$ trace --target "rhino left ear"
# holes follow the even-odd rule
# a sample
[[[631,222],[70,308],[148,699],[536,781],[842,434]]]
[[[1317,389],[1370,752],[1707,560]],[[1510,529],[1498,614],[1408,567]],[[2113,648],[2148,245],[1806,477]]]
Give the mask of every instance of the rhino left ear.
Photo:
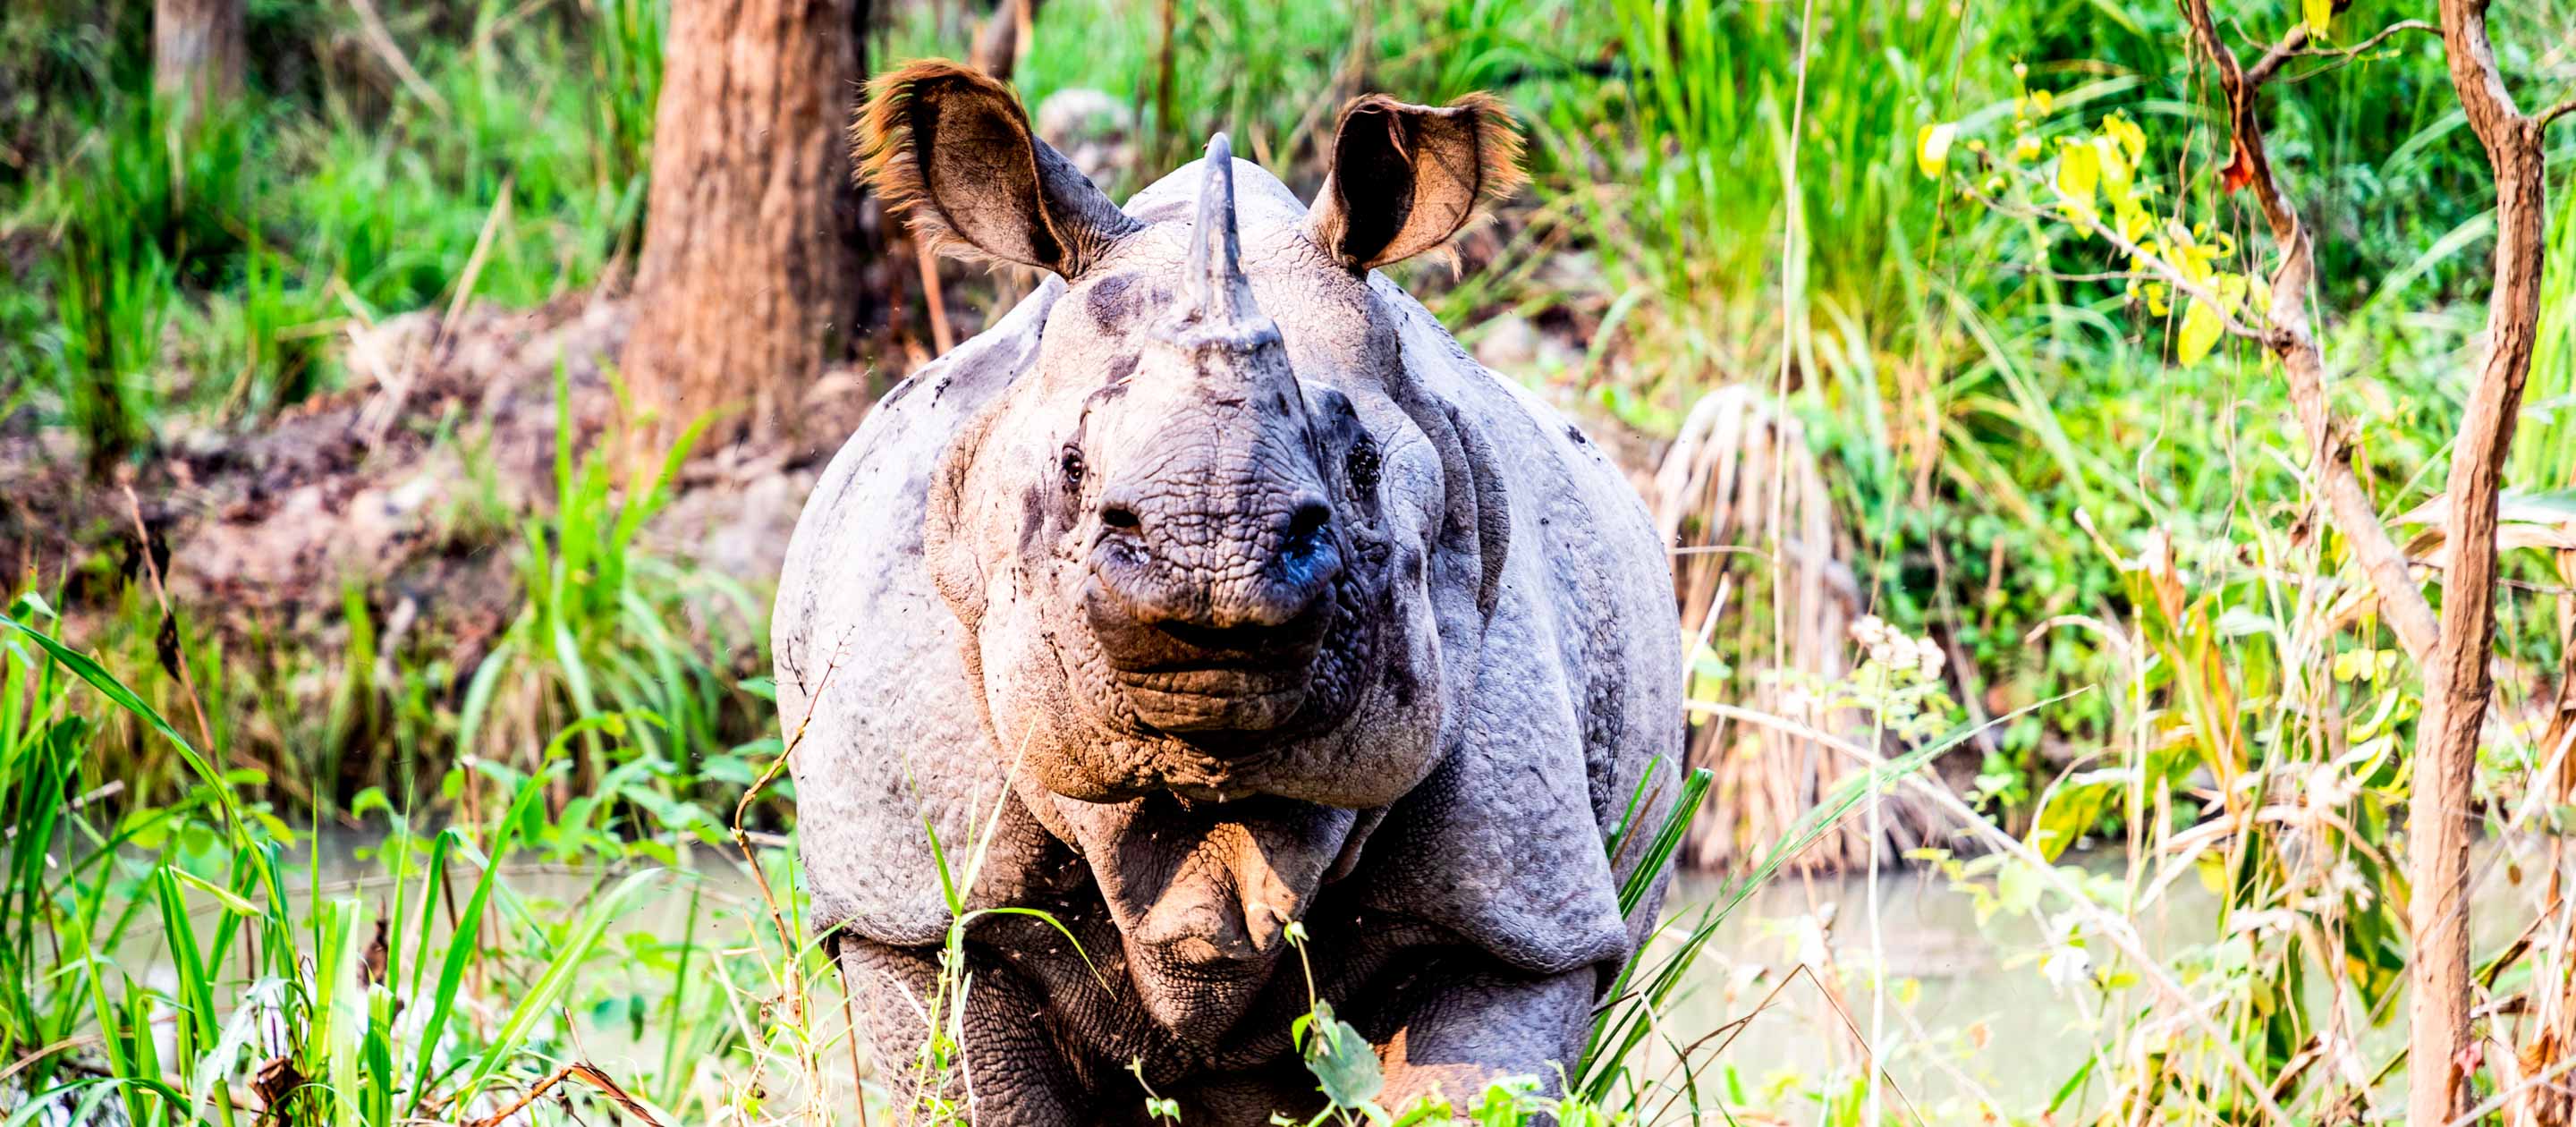
[[[859,172],[889,209],[905,215],[923,242],[957,256],[1036,267],[1072,280],[1117,241],[1139,227],[1061,154],[1032,135],[1024,107],[1004,83],[975,69],[941,59],[913,62],[871,82],[866,107],[852,125],[851,138]]]
[[[1499,99],[1477,92],[1439,108],[1402,103],[1383,95],[1365,95],[1346,103],[1339,118],[1331,171],[1308,217],[1309,236],[1349,268],[1362,272],[1438,249],[1487,208],[1509,196],[1524,180],[1519,164],[1521,139]]]

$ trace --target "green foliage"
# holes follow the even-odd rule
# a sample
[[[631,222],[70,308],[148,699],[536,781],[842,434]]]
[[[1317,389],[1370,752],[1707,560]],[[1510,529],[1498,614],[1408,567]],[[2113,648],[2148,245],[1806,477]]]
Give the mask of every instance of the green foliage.
[[[1433,267],[1403,273],[1469,341],[1507,312],[1571,343],[1571,364],[1512,375],[1656,434],[1722,381],[1774,386],[1821,456],[1862,608],[1965,659],[1925,680],[1874,659],[1818,693],[1873,716],[1893,764],[1847,776],[1712,905],[1674,921],[1615,987],[1559,1098],[1540,1077],[1505,1078],[1467,1103],[1385,1110],[1375,1060],[1320,998],[1293,1032],[1339,1122],[1595,1122],[1680,1102],[1707,1119],[1788,1106],[1835,1124],[1865,1120],[1867,1077],[1846,1073],[1752,1084],[1703,1055],[1668,1077],[1642,1062],[1706,1031],[1664,1024],[1707,976],[1718,929],[1799,850],[1904,772],[1966,755],[1989,808],[2031,854],[1920,855],[1996,926],[2030,925],[2028,970],[2088,1004],[2091,1057],[2033,1111],[2064,1122],[2108,1100],[2250,1122],[2263,1096],[2216,1062],[2239,1057],[2321,1118],[2345,1092],[2326,1058],[2384,1026],[2405,960],[2397,822],[2417,695],[2312,512],[2278,374],[2217,322],[2260,320],[2268,240],[2219,173],[2229,154],[2170,5],[2051,0],[1933,5],[1672,0],[1177,5],[1167,92],[1156,3],[1056,0],[1017,76],[1028,97],[1095,86],[1143,121],[1128,192],[1220,130],[1306,191],[1341,97],[1372,88],[1427,102],[1493,88],[1529,126],[1534,183],[1454,279]],[[368,590],[344,591],[345,651],[325,661],[292,632],[218,644],[95,561],[76,573],[84,635],[27,598],[0,634],[0,1042],[0,1115],[249,1124],[271,1100],[294,1121],[369,1123],[489,1114],[608,1029],[651,1030],[658,1065],[618,1077],[669,1122],[764,1116],[777,1078],[846,1067],[789,850],[745,847],[756,899],[705,879],[742,816],[784,827],[760,687],[732,663],[763,617],[758,596],[658,559],[639,537],[695,434],[650,463],[590,450],[560,411],[549,515],[463,500],[457,518],[507,542],[526,598],[497,647],[472,666],[387,639]],[[0,14],[0,336],[0,423],[76,431],[102,471],[203,426],[246,431],[347,380],[332,341],[351,320],[470,300],[526,307],[598,282],[639,243],[667,16],[655,0],[377,5],[423,85],[392,78],[343,4],[254,0],[251,96],[183,131],[146,97],[149,24],[141,8],[38,1]],[[2399,36],[2350,63],[2303,58],[2272,96],[2273,147],[2318,237],[2320,332],[2383,510],[2410,509],[2438,482],[2485,283],[2488,189],[2431,37]],[[2526,495],[2576,486],[2576,210],[2560,143],[2542,330],[2511,480]],[[920,1060],[880,1063],[872,1099],[953,1120],[966,931],[982,841],[939,867],[954,912]],[[2548,563],[2518,556],[2497,661],[2516,685],[2560,661]],[[2208,888],[2220,919],[2141,962],[2091,915],[2150,911],[2176,879]],[[2517,90],[2565,89],[2566,13],[2529,5],[2498,43]],[[2249,42],[2301,23],[2346,46],[2412,6],[2230,5]],[[2518,726],[2486,749],[2480,795],[2564,829]],[[953,5],[896,5],[870,59],[965,51]],[[310,822],[363,824],[363,888],[327,879]],[[1670,821],[1619,828],[1660,865],[1710,784],[1693,774]],[[531,889],[538,864],[622,870],[554,903]],[[2195,1033],[2143,984],[2178,978],[2222,1030]],[[2147,256],[2174,262],[2210,301],[2138,272]],[[2505,997],[2536,973],[2507,959],[2486,968]],[[259,767],[252,728],[297,754]],[[614,1101],[567,1083],[589,1122]],[[1763,655],[1712,651],[1706,660],[1751,671]],[[644,910],[686,891],[684,923]],[[309,711],[288,686],[332,686]],[[2121,841],[2123,872],[2086,846]]]
[[[750,905],[729,926],[699,911],[693,890],[685,929],[673,935],[649,907],[673,885],[704,879],[688,870],[616,866],[677,859],[669,846],[697,837],[694,825],[634,821],[570,911],[519,891],[511,871],[578,828],[549,810],[548,793],[566,774],[574,725],[551,741],[537,769],[504,782],[474,782],[489,816],[459,818],[430,834],[371,790],[350,811],[381,826],[355,853],[373,878],[356,888],[323,878],[325,857],[350,835],[308,838],[250,799],[258,774],[218,768],[118,675],[45,630],[54,616],[42,600],[23,596],[0,619],[0,859],[0,1054],[14,1063],[2,1098],[15,1123],[46,1109],[85,1122],[103,1100],[121,1104],[127,1122],[241,1125],[255,1121],[387,1125],[452,1114],[487,1116],[582,1050],[576,1015],[618,1007],[655,1022],[671,1040],[741,1053],[782,1026],[745,1027],[736,1004],[817,969],[762,946]],[[190,763],[198,782],[167,805],[138,801],[121,779],[104,786],[95,745],[100,716],[123,712]],[[696,1065],[672,1052],[659,1072],[621,1077],[638,1095],[581,1089],[560,1114],[607,1106],[653,1111],[666,1123],[695,1080]],[[716,938],[720,926],[751,945]]]
[[[2555,207],[2547,239],[2542,308],[2558,315],[2544,315],[2539,323],[2525,399],[2523,426],[2513,451],[2509,483],[2524,490],[2546,491],[2576,488],[2576,317],[2564,312],[2576,309],[2576,178],[2564,177],[2552,185]]]
[[[47,20],[43,10],[0,17],[0,73],[21,66],[61,81],[29,136],[25,181],[0,176],[0,240],[51,246],[27,273],[25,291],[0,298],[0,327],[13,339],[0,360],[0,378],[32,378],[41,420],[80,433],[101,465],[147,447],[171,423],[250,425],[345,380],[335,351],[322,346],[347,320],[456,301],[467,259],[488,224],[495,235],[466,297],[526,306],[587,284],[640,239],[654,94],[659,86],[663,9],[651,0],[605,0],[593,10],[534,17],[493,2],[460,11],[456,37],[424,37],[411,55],[426,84],[384,97],[371,81],[290,53],[253,59],[277,80],[317,77],[319,88],[299,96],[249,97],[185,128],[148,96],[148,49],[115,14]],[[332,37],[318,10],[253,11],[278,39]],[[16,38],[35,39],[33,63],[7,57]]]

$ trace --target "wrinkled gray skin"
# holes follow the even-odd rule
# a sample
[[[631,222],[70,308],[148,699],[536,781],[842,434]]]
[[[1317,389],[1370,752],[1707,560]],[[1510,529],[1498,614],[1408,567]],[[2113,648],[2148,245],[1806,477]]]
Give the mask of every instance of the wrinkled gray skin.
[[[1644,507],[1601,452],[1538,400],[1475,364],[1414,298],[1320,250],[1299,200],[1258,166],[1229,159],[1185,165],[1126,205],[1137,226],[1106,242],[1071,281],[1051,277],[1002,321],[893,389],[834,460],[805,509],[788,558],[774,622],[779,710],[789,736],[813,906],[863,1007],[881,1077],[902,1091],[950,919],[923,822],[960,873],[982,848],[967,903],[1048,912],[1081,946],[1027,915],[980,915],[966,929],[965,1091],[979,1125],[1136,1121],[1143,1100],[1128,1061],[1192,1123],[1254,1123],[1321,1104],[1288,1039],[1309,987],[1282,928],[1306,920],[1315,990],[1381,1049],[1393,1108],[1433,1088],[1466,1100],[1497,1074],[1555,1075],[1581,1055],[1592,1007],[1652,921],[1664,884],[1623,920],[1616,891],[1636,858],[1606,855],[1615,827],[1644,782],[1650,831],[1670,799],[1679,740],[1680,657],[1666,563]]]

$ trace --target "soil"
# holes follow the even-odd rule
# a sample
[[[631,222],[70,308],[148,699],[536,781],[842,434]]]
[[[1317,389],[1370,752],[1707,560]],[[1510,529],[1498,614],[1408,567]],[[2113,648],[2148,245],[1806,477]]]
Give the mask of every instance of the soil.
[[[530,311],[467,311],[451,325],[424,311],[351,331],[343,344],[353,386],[299,405],[254,430],[168,437],[158,457],[105,484],[88,478],[70,435],[36,432],[21,418],[0,429],[0,545],[25,589],[59,593],[74,611],[114,606],[113,589],[142,578],[136,523],[145,525],[173,600],[191,611],[199,628],[329,640],[349,590],[361,592],[379,622],[450,643],[439,648],[466,669],[519,606],[515,563],[524,515],[551,511],[558,421],[568,426],[574,451],[618,450],[622,402],[607,373],[634,320],[622,293],[574,295]],[[772,582],[806,491],[832,450],[829,443],[794,447],[736,445],[697,451],[674,484],[672,501],[645,530],[646,544],[667,556],[719,570],[759,591]],[[864,371],[830,370],[805,405],[817,433],[847,433],[864,412],[870,387]]]

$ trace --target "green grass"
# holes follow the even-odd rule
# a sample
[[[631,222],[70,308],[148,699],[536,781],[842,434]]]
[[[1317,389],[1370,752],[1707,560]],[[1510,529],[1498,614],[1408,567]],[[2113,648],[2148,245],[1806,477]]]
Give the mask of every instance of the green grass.
[[[2219,889],[2221,928],[2142,964],[2093,927],[2049,939],[2094,966],[2094,1062],[2060,1082],[2057,1110],[2145,1099],[2231,1121],[2257,1113],[2225,1057],[2278,1076],[2341,1020],[2384,1030],[2403,953],[2394,856],[2415,690],[2383,667],[2375,624],[2333,617],[2340,549],[2316,531],[2277,372],[2234,344],[2196,367],[2174,364],[2171,325],[2129,296],[2098,242],[1966,201],[1915,171],[1917,128],[1944,121],[1991,145],[2085,131],[2115,109],[2146,129],[2165,204],[2235,236],[2229,268],[2260,273],[2268,245],[2245,205],[2215,182],[2225,145],[2169,4],[2055,0],[1892,5],[1849,0],[1403,0],[1366,9],[1228,1],[1177,7],[1167,92],[1151,0],[1056,0],[1017,79],[1029,99],[1092,86],[1139,112],[1139,157],[1110,186],[1122,194],[1190,156],[1211,131],[1306,188],[1340,97],[1366,87],[1429,103],[1493,88],[1526,124],[1534,182],[1471,270],[1401,273],[1471,345],[1504,315],[1527,318],[1580,352],[1570,370],[1517,374],[1596,418],[1667,434],[1701,393],[1729,381],[1775,388],[1823,461],[1842,558],[1867,609],[1965,656],[1946,683],[1981,729],[1983,809],[2046,860],[2084,836],[2119,846],[2119,872],[2070,875],[2012,856],[1923,858],[2004,919],[2122,913],[2176,878]],[[519,607],[488,654],[389,637],[380,592],[346,586],[327,637],[264,625],[218,636],[184,605],[165,660],[160,602],[102,547],[55,590],[82,628],[59,649],[0,627],[0,858],[0,1125],[39,1096],[88,1118],[253,1123],[261,1066],[282,1060],[298,1122],[368,1123],[487,1114],[618,1028],[658,1045],[613,1079],[672,1123],[771,1113],[850,1061],[821,955],[807,947],[789,849],[732,853],[728,809],[780,752],[757,677],[761,597],[658,556],[640,538],[690,443],[636,475],[565,428],[538,508],[501,507],[489,481],[458,483],[458,533],[508,552]],[[639,246],[666,16],[655,0],[379,5],[427,93],[391,77],[343,4],[255,0],[251,96],[184,134],[144,93],[148,14],[43,1],[0,14],[0,256],[0,424],[65,437],[105,475],[199,432],[248,433],[349,381],[338,340],[353,324],[466,301],[523,309],[615,280]],[[2418,35],[2275,92],[2274,148],[2316,231],[2337,406],[2365,438],[2365,480],[2388,513],[2437,489],[2487,285],[2484,164],[2454,111],[2435,43]],[[1660,1011],[1705,980],[1716,910],[1677,925],[1569,1071],[1579,1115],[1682,1103],[1706,1121],[1770,1113],[1861,1123],[1868,1079],[1858,1068],[1752,1088],[1705,1056],[1648,1076],[1643,1061],[1707,1030],[1662,1029]],[[2576,144],[2560,126],[2544,320],[2510,484],[2527,493],[2576,488]],[[2512,708],[2562,660],[2550,561],[2516,556],[2497,653]],[[2503,65],[2527,104],[2568,88],[2567,14],[2543,5],[2499,15]],[[2268,822],[2212,855],[2167,850],[2255,797],[2296,800],[2324,779],[2347,828]],[[2534,778],[2544,759],[2517,725],[2490,747],[2480,784],[2497,821],[2558,808]],[[893,5],[870,59],[965,52],[952,6]],[[2185,980],[2222,1032],[2177,1033],[2180,1009],[2134,990],[2151,971]],[[2280,1098],[2315,1118],[2345,1092],[2306,1064]],[[1868,793],[1846,774],[1770,860]],[[2415,9],[2361,0],[2334,22],[2344,42]],[[2295,5],[2227,5],[2250,41],[2279,34]],[[1717,646],[1750,686],[1770,656],[1757,631]],[[326,878],[322,855],[355,833],[363,884]],[[783,786],[750,806],[761,828],[793,830]],[[2310,930],[2253,944],[2233,924],[2286,918]],[[2499,992],[2530,990],[2550,965],[2501,965]],[[1744,622],[1779,610],[1759,582],[1735,592]],[[12,618],[58,636],[74,627],[23,600]],[[589,1122],[608,1114],[602,1088],[564,1082]],[[381,922],[386,978],[356,974]],[[543,881],[543,865],[587,873],[578,896]],[[105,517],[75,538],[103,547],[126,533]],[[783,901],[741,892],[751,862]]]
[[[71,427],[105,462],[132,456],[175,425],[247,426],[347,379],[328,341],[348,322],[467,299],[526,306],[587,286],[638,244],[642,218],[653,92],[659,88],[660,12],[631,0],[587,14],[528,13],[495,2],[449,10],[458,38],[418,37],[415,59],[428,93],[385,98],[367,82],[326,69],[311,95],[253,98],[210,125],[185,131],[143,94],[137,44],[99,45],[81,81],[65,81],[44,121],[61,145],[18,183],[0,180],[0,228],[52,245],[28,276],[29,292],[55,294],[54,309],[0,306],[0,323],[14,339],[5,371],[30,385],[43,422]],[[11,15],[9,39],[89,42],[74,31],[42,35],[44,11]],[[470,280],[462,272],[487,223],[496,227],[488,255]],[[108,42],[132,31],[109,16]],[[0,67],[46,68],[20,57]],[[21,48],[41,62],[54,48]]]
[[[617,860],[638,859],[623,872],[604,870],[577,904],[551,905],[515,893],[507,875],[577,831],[548,812],[547,786],[570,766],[564,740],[553,741],[544,762],[509,785],[470,781],[489,793],[493,815],[423,832],[379,799],[356,810],[380,826],[359,853],[372,876],[358,889],[323,880],[323,846],[244,797],[256,776],[218,769],[116,676],[45,633],[46,607],[22,598],[0,625],[0,821],[11,833],[0,963],[0,1055],[15,1064],[6,1111],[122,1102],[129,1122],[252,1123],[264,1106],[287,1123],[383,1124],[494,1108],[559,1062],[581,1059],[575,1015],[635,999],[675,1040],[738,1041],[726,995],[757,976],[756,937],[713,951],[713,913],[703,925],[692,893],[689,931],[678,936],[618,925],[647,901],[706,878],[641,863],[692,835],[690,826],[631,825]],[[146,725],[191,765],[195,786],[166,805],[111,795],[73,806],[64,797],[97,793],[96,719],[121,711]],[[651,1074],[623,1078],[648,1104],[679,1106],[691,1076]],[[695,960],[718,989],[660,995]]]

